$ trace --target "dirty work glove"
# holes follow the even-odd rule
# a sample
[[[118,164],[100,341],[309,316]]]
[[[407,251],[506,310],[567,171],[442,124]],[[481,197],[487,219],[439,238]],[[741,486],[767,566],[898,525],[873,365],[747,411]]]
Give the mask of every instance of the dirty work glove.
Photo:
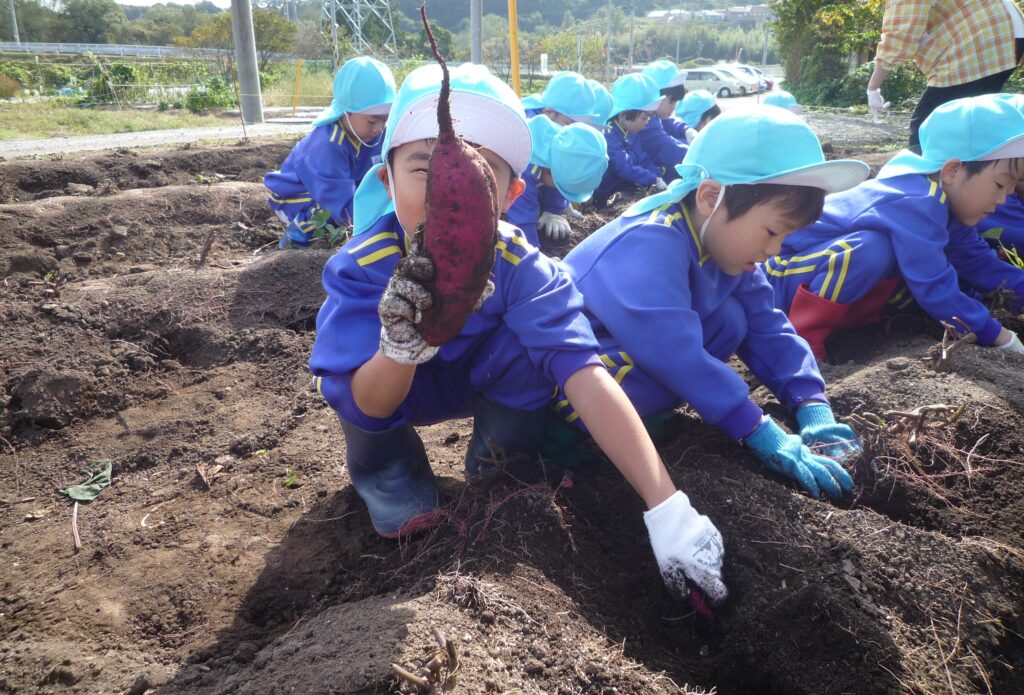
[[[800,435],[803,442],[810,449],[817,445],[827,445],[820,449],[821,453],[832,458],[841,459],[848,457],[855,457],[861,453],[859,438],[851,427],[836,422],[831,408],[827,403],[813,402],[797,408],[796,418],[800,428]]]
[[[567,238],[571,230],[570,224],[564,217],[547,212],[543,212],[538,221],[538,229],[544,236],[553,241],[559,241]]]
[[[1024,354],[1024,346],[1018,336],[1015,332],[1011,332],[1011,339],[1006,343],[997,347],[997,349],[1019,354]]]
[[[848,473],[833,459],[814,454],[801,441],[799,436],[789,434],[780,428],[771,418],[766,416],[756,430],[744,440],[746,444],[765,466],[774,472],[793,479],[814,498],[819,498],[821,492],[834,499],[838,499],[846,492],[852,490],[853,482]]]
[[[571,205],[563,211],[564,216],[571,219],[576,220],[582,220],[584,216],[581,212]]]
[[[429,346],[416,329],[416,325],[422,320],[422,312],[432,305],[431,293],[424,283],[432,279],[434,275],[434,267],[431,259],[420,254],[422,232],[418,232],[410,238],[410,253],[398,262],[378,305],[378,312],[381,323],[380,350],[387,357],[401,364],[414,365],[424,363],[432,358],[440,348]]]
[[[695,128],[689,127],[685,131],[685,137],[687,144],[692,144],[698,135],[698,132]]]
[[[725,600],[728,592],[720,576],[724,551],[721,534],[707,517],[699,514],[691,505],[686,494],[676,491],[673,495],[652,509],[644,513],[644,520],[649,533],[651,545],[664,582],[671,591],[684,599],[690,592],[687,581],[697,586],[713,605]]]
[[[880,111],[888,108],[890,104],[885,101],[881,93],[880,89],[866,90],[868,105],[872,113],[873,120],[876,124],[880,122],[878,115]]]
[[[653,185],[656,191],[660,192],[667,189],[667,184],[662,178],[658,177]]]

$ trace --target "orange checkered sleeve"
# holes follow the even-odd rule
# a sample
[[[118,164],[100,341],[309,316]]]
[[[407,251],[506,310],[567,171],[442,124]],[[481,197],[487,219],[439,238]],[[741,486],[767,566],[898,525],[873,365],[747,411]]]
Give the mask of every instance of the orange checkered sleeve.
[[[1001,0],[887,0],[882,29],[882,35],[875,57],[882,66],[890,69],[912,58],[927,78],[929,86],[944,87],[960,84],[1013,68],[1016,64],[1013,27],[1009,12]]]

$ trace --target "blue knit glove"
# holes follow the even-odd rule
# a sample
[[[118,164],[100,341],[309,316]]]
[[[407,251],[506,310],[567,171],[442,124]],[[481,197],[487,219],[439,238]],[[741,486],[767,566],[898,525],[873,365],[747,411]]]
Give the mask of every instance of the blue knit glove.
[[[815,450],[827,456],[841,460],[845,458],[859,456],[862,451],[859,438],[852,428],[846,425],[837,423],[830,406],[825,403],[814,402],[801,406],[796,412],[796,418],[799,425],[801,439],[806,446],[813,449],[817,445],[828,445]]]
[[[835,500],[853,489],[853,481],[849,474],[834,460],[811,452],[801,441],[798,435],[789,434],[782,429],[769,417],[765,417],[755,431],[744,440],[749,449],[772,471],[795,480],[800,486],[815,498],[819,498],[821,491]]]

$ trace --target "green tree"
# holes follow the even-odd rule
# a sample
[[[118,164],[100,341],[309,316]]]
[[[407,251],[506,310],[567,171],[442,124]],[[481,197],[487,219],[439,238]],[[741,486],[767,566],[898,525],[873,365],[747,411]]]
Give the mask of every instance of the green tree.
[[[113,0],[64,0],[61,14],[65,27],[65,40],[74,42],[95,43],[108,43],[111,37],[117,35],[126,18],[123,8]]]
[[[275,12],[259,8],[253,8],[252,15],[256,42],[259,71],[264,72],[273,60],[275,54],[291,53],[294,49],[296,38],[296,28],[294,24]],[[173,41],[174,46],[214,48],[232,51],[234,47],[230,13],[225,12],[216,16],[213,21],[196,28],[190,36],[177,36]]]

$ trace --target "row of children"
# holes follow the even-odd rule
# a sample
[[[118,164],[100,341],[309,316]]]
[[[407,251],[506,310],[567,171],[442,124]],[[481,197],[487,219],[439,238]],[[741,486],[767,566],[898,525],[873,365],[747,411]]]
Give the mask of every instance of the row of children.
[[[378,534],[402,537],[438,523],[442,501],[416,426],[471,415],[475,422],[464,465],[470,480],[493,475],[494,451],[560,456],[559,448],[590,436],[643,500],[652,549],[668,587],[682,595],[695,585],[715,603],[728,595],[722,576],[723,541],[715,526],[673,482],[644,426],[685,402],[756,456],[771,471],[794,480],[812,496],[842,497],[854,484],[842,461],[860,453],[857,434],[835,420],[814,353],[833,328],[867,322],[898,279],[938,321],[964,320],[984,344],[1024,352],[1017,337],[1001,327],[958,283],[967,281],[986,291],[998,283],[1024,297],[1024,272],[1014,270],[979,245],[975,224],[1003,201],[1016,182],[1024,150],[1024,101],[1003,94],[960,100],[940,108],[921,128],[923,155],[899,154],[876,181],[867,182],[868,167],[854,160],[826,161],[816,136],[802,119],[774,105],[734,110],[705,125],[662,190],[642,200],[578,245],[560,263],[547,257],[512,224],[500,223],[491,280],[495,287],[454,340],[438,348],[426,345],[415,326],[433,300],[427,285],[433,268],[414,232],[425,218],[426,165],[437,134],[436,108],[442,72],[433,65],[412,71],[395,95],[379,145],[381,157],[353,192],[355,235],[327,264],[311,367],[318,390],[337,413],[344,431],[349,474]],[[560,171],[557,158],[600,149],[587,125],[550,118],[529,120],[517,95],[482,66],[464,65],[452,71],[452,111],[460,136],[478,147],[494,172],[506,213],[522,194],[531,165],[539,182]],[[752,401],[745,383],[726,363],[735,352],[790,411],[797,427],[792,435]],[[571,200],[585,197],[600,179],[594,172],[552,186]],[[348,138],[365,111],[327,114]],[[796,297],[812,296],[816,312],[809,313]],[[558,149],[557,138],[586,143]],[[586,169],[567,160],[565,171]],[[365,145],[364,131],[351,136]]]

